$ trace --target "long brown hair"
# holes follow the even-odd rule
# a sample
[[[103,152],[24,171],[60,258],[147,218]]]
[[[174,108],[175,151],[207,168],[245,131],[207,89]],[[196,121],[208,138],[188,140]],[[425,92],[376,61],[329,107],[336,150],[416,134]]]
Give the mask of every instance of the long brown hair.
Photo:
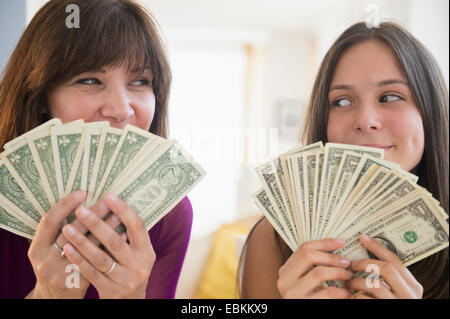
[[[356,23],[343,32],[327,52],[319,68],[304,121],[301,139],[304,144],[309,144],[319,141],[327,143],[327,130],[329,105],[328,100],[329,89],[338,60],[345,51],[355,44],[374,39],[380,40],[387,44],[393,50],[403,67],[417,105],[421,114],[425,133],[425,146],[424,153],[418,167],[419,185],[428,189],[439,202],[448,215],[449,208],[449,97],[443,76],[437,62],[429,51],[415,38],[406,30],[397,24],[390,22],[380,23],[379,28],[367,28],[365,23]],[[422,285],[424,289],[423,298],[449,298],[449,261],[448,248],[443,250],[408,267],[414,276]],[[289,248],[279,235],[274,231],[274,235],[283,257],[284,264],[293,252]]]
[[[449,96],[442,73],[435,59],[420,41],[399,25],[391,22],[380,23],[380,28],[369,28],[363,23],[357,23],[347,29],[335,42],[324,57],[314,84],[308,109],[305,117],[302,135],[302,141],[307,144],[313,143],[320,140],[326,144],[327,140],[328,110],[329,106],[328,99],[329,88],[338,61],[343,52],[355,44],[374,39],[380,40],[387,44],[394,52],[403,67],[417,106],[421,114],[425,133],[425,144],[424,153],[418,167],[419,185],[428,189],[439,202],[448,215],[449,208]],[[424,287],[423,298],[448,298],[449,264],[448,247],[438,253],[408,267],[415,277]]]
[[[100,70],[103,66],[119,66],[127,62],[128,71],[142,72],[145,67],[150,67],[153,75],[153,87],[156,101],[154,117],[149,131],[163,137],[168,136],[168,102],[171,80],[171,73],[164,45],[158,33],[158,26],[150,13],[140,5],[130,0],[52,0],[45,4],[34,16],[22,35],[6,66],[0,85],[0,149],[8,141],[49,120],[46,94],[48,90],[84,72]],[[66,9],[69,4],[76,4],[79,8],[80,28],[68,28],[65,21],[68,16]]]

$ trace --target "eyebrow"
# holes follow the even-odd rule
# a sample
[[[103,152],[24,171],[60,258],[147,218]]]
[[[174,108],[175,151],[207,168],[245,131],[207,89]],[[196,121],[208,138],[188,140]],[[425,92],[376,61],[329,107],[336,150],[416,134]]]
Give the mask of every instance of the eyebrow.
[[[401,84],[407,86],[409,89],[409,84],[405,81],[398,79],[391,79],[387,80],[381,81],[377,83],[377,87],[388,86],[386,85],[397,84]],[[353,86],[349,85],[335,85],[331,87],[329,91],[336,90],[348,90],[353,88]]]

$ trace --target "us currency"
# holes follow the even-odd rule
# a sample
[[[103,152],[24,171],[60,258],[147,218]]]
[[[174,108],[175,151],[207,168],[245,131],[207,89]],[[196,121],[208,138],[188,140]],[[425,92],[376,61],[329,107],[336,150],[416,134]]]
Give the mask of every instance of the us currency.
[[[318,228],[315,227],[318,217],[317,211],[318,209],[318,200],[320,185],[319,185],[321,177],[321,173],[323,168],[324,156],[324,152],[323,151],[319,152],[318,152],[316,160],[316,166],[314,186],[313,210],[312,229],[312,239],[317,240],[315,239],[319,239],[318,232]]]
[[[366,223],[369,219],[374,217],[376,211],[380,211],[387,206],[394,202],[399,201],[403,198],[407,196],[417,196],[422,194],[422,191],[419,186],[407,179],[400,179],[399,181],[390,187],[386,185],[386,189],[382,193],[383,195],[378,197],[372,202],[367,205],[362,209],[357,212],[359,213],[353,215],[351,224],[349,224],[349,228],[360,223],[363,219]],[[423,193],[427,196],[429,194]]]
[[[339,210],[331,224],[330,228],[325,232],[325,236],[331,236],[331,234],[337,234],[340,227],[344,227],[348,224],[344,222],[353,211],[356,211],[356,208],[362,200],[368,196],[373,190],[378,185],[383,183],[387,176],[390,176],[390,171],[384,168],[374,165],[369,168],[364,174],[360,180],[360,182],[352,191],[348,196],[348,198],[341,210]]]
[[[261,211],[268,220],[274,227],[277,232],[289,247],[294,251],[298,248],[296,241],[292,236],[290,232],[285,230],[282,224],[278,218],[269,199],[265,190],[262,188],[253,195],[256,204]]]
[[[332,226],[336,215],[335,210],[336,202],[343,198],[343,194],[349,184],[351,180],[354,175],[356,169],[362,158],[362,155],[357,153],[345,151],[336,174],[336,178],[331,191],[330,196],[326,210],[329,218],[328,228]],[[322,231],[326,234],[327,227]]]
[[[56,177],[54,167],[54,163],[51,140],[50,127],[47,127],[34,134],[26,136],[27,142],[36,165],[37,170],[38,170],[43,187],[52,206],[60,200],[59,196]]]
[[[84,123],[80,125],[72,125],[68,126],[64,125],[51,128],[51,136],[53,156],[55,165],[55,173],[57,182],[59,198],[64,198],[65,193],[72,167],[79,147],[82,142],[82,135],[84,127]]]
[[[29,227],[36,229],[42,215],[36,209],[32,203],[28,200],[26,194],[17,182],[7,167],[4,163],[4,159],[0,159],[0,206],[10,215],[14,216]]]
[[[89,185],[86,203],[87,206],[90,206],[94,204],[95,191],[99,188],[100,182],[102,179],[107,167],[110,162],[111,158],[114,153],[122,134],[122,130],[112,127],[107,127],[102,129],[95,158],[91,179]]]
[[[94,164],[99,147],[99,142],[100,136],[102,132],[102,128],[89,128],[86,133],[86,140],[84,152],[83,167],[82,175],[81,180],[81,184],[80,188],[85,190],[87,194],[90,187],[90,184],[93,173],[94,168]],[[83,205],[87,205],[87,197],[86,199]]]
[[[69,177],[65,189],[64,196],[76,191],[79,190],[87,191],[87,178],[88,172],[92,166],[88,165],[93,162],[93,156],[90,155],[91,151],[95,154],[98,144],[96,141],[96,135],[99,136],[101,128],[109,127],[109,121],[102,121],[100,122],[96,122],[86,123],[84,126],[76,154],[71,167]],[[76,218],[74,209],[67,219],[67,223],[71,223]],[[85,204],[86,200],[82,203]]]
[[[82,179],[83,172],[86,168],[87,171],[87,164],[83,161],[87,158],[90,147],[86,151],[86,146],[92,142],[87,139],[89,137],[88,132],[92,129],[96,129],[98,130],[109,126],[109,121],[103,121],[99,122],[95,122],[85,123],[83,130],[81,135],[80,142],[77,149],[76,154],[71,167],[64,195],[66,195],[80,189],[85,190],[85,183],[83,186],[81,181]]]
[[[291,219],[298,225],[303,225],[299,218],[301,214],[297,197],[295,194],[294,184],[295,184],[294,176],[295,176],[293,168],[293,156],[301,154],[312,150],[323,149],[323,143],[320,141],[306,146],[301,145],[297,146],[285,153],[280,155],[276,160],[278,164],[277,168],[281,166],[281,169],[277,176],[280,181],[281,188],[283,189],[282,195],[288,198],[284,201],[290,200],[291,215],[292,213]]]
[[[35,229],[27,225],[13,215],[9,214],[0,204],[0,228],[1,228],[18,235],[29,239],[33,239],[35,234]]]
[[[432,202],[425,196],[412,197],[402,203],[400,207],[396,204],[397,209],[390,209],[388,205],[384,210],[385,213],[378,216],[359,230],[346,238],[346,245],[342,248],[334,252],[335,253],[346,257],[353,261],[370,258],[374,258],[362,245],[359,240],[359,235],[364,233],[369,235],[398,256],[402,263],[407,267],[449,246],[449,226],[447,222],[441,218],[441,214],[435,212]],[[337,282],[338,286],[343,287],[343,282]]]
[[[49,128],[53,126],[57,126],[62,125],[62,123],[60,119],[56,118],[54,118],[25,133],[14,139],[4,144],[3,148],[6,150],[15,145],[23,141],[28,136],[34,135],[36,133],[44,128]]]
[[[315,226],[319,228],[318,233],[320,237],[323,231],[327,227],[330,217],[331,212],[326,212],[327,201],[333,185],[336,172],[342,158],[344,151],[350,151],[367,154],[377,158],[382,158],[384,154],[383,150],[369,147],[332,143],[327,143],[325,147],[325,152],[323,168],[319,193],[318,210],[318,216],[317,223]]]
[[[109,164],[98,187],[97,191],[93,199],[96,200],[102,196],[127,165],[135,158],[135,156],[148,141],[152,139],[161,139],[148,132],[133,126],[127,125],[112,156]]]
[[[280,218],[281,223],[283,224],[284,228],[288,230],[296,240],[297,244],[298,242],[297,233],[294,227],[294,223],[290,220],[289,215],[288,209],[282,200],[281,190],[280,186],[276,183],[275,170],[270,162],[259,166],[256,170],[258,176],[263,185],[263,187],[266,191],[269,198],[274,204],[274,208]]]
[[[204,171],[183,149],[176,141],[172,141],[161,147],[153,159],[149,159],[141,163],[134,173],[129,176],[127,180],[113,185],[108,191],[114,194],[128,203],[143,220],[148,231],[155,224],[181,200],[205,175]]]
[[[365,189],[370,193],[363,192],[362,194],[359,190],[356,192],[352,192],[360,185],[359,182],[363,176],[367,178],[371,176],[366,174],[372,166],[384,167],[395,170],[400,170],[400,165],[386,161],[380,158],[374,157],[364,152],[361,159],[358,163],[350,180],[343,190],[342,194],[337,200],[338,203],[331,209],[331,214],[329,214],[329,221],[328,226],[323,230],[323,234],[329,234],[330,230],[337,222],[343,216],[349,219],[349,212],[342,208],[345,204],[350,193],[351,194],[366,195],[371,194],[371,191],[375,189],[376,186],[372,185],[369,189]],[[357,202],[358,205],[363,202],[366,197],[358,197],[362,200]],[[353,206],[350,212],[354,211],[357,206]],[[370,171],[374,173],[374,170]],[[352,198],[350,195],[350,201]]]
[[[320,150],[316,151],[310,151],[303,154],[303,174],[305,190],[304,195],[304,201],[305,213],[307,216],[307,223],[308,231],[307,233],[309,237],[307,238],[312,238],[313,229],[312,229],[314,206],[314,195],[315,183],[317,183],[316,175],[316,163],[318,159],[318,153]]]
[[[26,139],[24,139],[7,149],[3,154],[3,162],[11,174],[24,192],[27,198],[39,213],[42,217],[51,208],[51,204],[43,188],[37,168],[29,146]]]

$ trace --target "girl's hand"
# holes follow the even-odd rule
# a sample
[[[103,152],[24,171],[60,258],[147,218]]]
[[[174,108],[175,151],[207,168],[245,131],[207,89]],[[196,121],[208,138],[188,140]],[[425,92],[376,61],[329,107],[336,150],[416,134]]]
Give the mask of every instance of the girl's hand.
[[[58,247],[63,247],[67,241],[62,233],[54,240],[59,231],[61,223],[66,219],[68,215],[82,203],[87,195],[82,191],[76,191],[63,198],[57,203],[51,209],[40,221],[35,237],[32,242],[28,251],[28,256],[33,267],[37,281],[35,287],[28,297],[33,298],[83,298],[90,284],[88,280],[81,276],[79,282],[79,287],[72,287],[67,285],[66,281],[71,272],[66,272],[67,267],[70,263],[57,249],[54,245],[55,241]],[[104,217],[108,213],[108,209],[102,200],[90,208],[100,217]],[[110,217],[105,221],[113,230],[121,223]],[[75,226],[83,235],[87,231],[79,221],[75,220],[71,225]],[[91,235],[90,240],[94,243],[99,244]]]
[[[145,298],[147,285],[151,270],[155,261],[156,257],[143,221],[127,203],[109,193],[104,200],[107,206],[126,227],[129,244],[105,222],[89,209],[81,207],[76,211],[77,218],[106,249],[111,255],[101,249],[75,228],[68,225],[63,228],[63,233],[70,242],[63,247],[64,251],[70,262],[77,264],[82,275],[95,286],[101,298]]]
[[[277,283],[278,289],[283,298],[350,298],[351,294],[348,290],[334,287],[323,288],[320,283],[330,280],[350,280],[353,273],[345,269],[350,265],[350,260],[328,252],[344,247],[344,240],[338,239],[324,239],[322,240],[312,241],[302,244],[297,251],[293,253],[286,263],[279,269],[279,278]]]
[[[364,292],[354,296],[355,299],[379,298],[387,299],[393,299],[400,298],[404,299],[415,298],[422,298],[423,290],[422,286],[402,263],[400,259],[392,252],[367,235],[364,234],[359,237],[364,247],[376,255],[381,260],[365,259],[351,263],[351,270],[365,272],[369,265],[376,265],[379,270],[379,275],[382,279],[381,282],[376,283],[372,281],[370,285],[366,284],[366,280],[372,280],[368,278],[363,278],[353,279],[346,282],[346,287],[351,290],[357,290]]]

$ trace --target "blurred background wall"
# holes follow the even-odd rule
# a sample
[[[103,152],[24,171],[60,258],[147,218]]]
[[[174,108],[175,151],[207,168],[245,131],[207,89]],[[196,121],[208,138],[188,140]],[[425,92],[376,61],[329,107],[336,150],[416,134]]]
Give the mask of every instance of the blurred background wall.
[[[207,266],[215,262],[222,262],[214,253],[220,231],[231,231],[226,227],[244,221],[238,231],[231,229],[232,237],[246,232],[259,213],[251,195],[258,189],[258,181],[253,169],[276,154],[287,150],[296,144],[314,78],[322,58],[336,37],[352,24],[366,19],[371,5],[377,5],[381,20],[395,21],[407,28],[427,46],[439,62],[448,85],[449,73],[449,2],[445,0],[276,0],[140,0],[142,4],[152,13],[159,23],[162,36],[166,42],[173,72],[173,85],[170,100],[170,136],[180,141],[209,174],[189,195],[194,209],[194,219],[191,241],[177,294],[178,298],[230,296],[198,294],[199,282],[208,274]],[[46,0],[0,0],[0,71],[4,67],[14,44],[29,21]],[[234,260],[228,269],[235,267],[240,245],[238,240],[235,248],[232,239],[223,254],[231,248]]]

